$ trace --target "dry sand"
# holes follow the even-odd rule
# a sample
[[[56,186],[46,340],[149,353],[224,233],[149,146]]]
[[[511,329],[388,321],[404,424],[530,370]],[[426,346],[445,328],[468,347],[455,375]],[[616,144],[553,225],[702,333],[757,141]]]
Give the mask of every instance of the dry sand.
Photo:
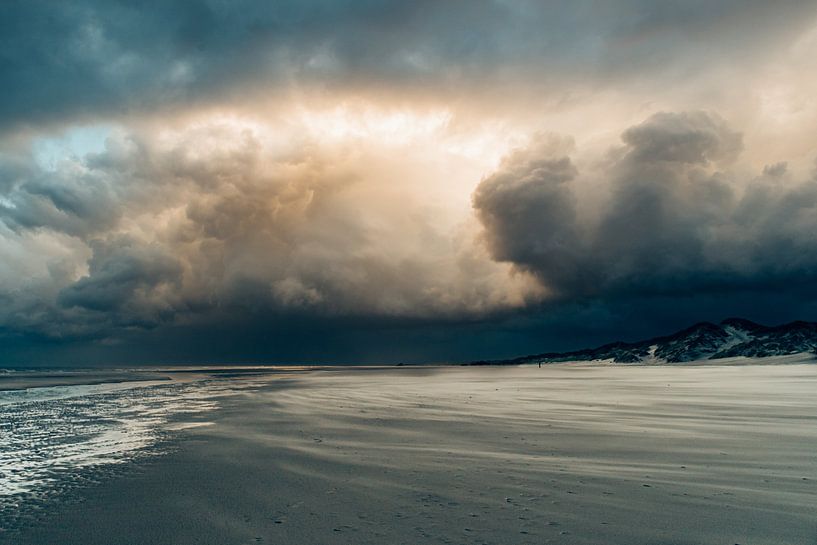
[[[535,543],[651,545],[710,544],[817,544],[817,365],[714,367],[631,367],[552,365],[543,367],[362,370],[324,370],[289,379],[274,378],[258,391],[237,394],[208,416],[214,424],[183,430],[174,453],[134,464],[127,472],[83,489],[79,500],[54,504],[12,537],[15,544],[149,545],[170,544],[296,544]]]

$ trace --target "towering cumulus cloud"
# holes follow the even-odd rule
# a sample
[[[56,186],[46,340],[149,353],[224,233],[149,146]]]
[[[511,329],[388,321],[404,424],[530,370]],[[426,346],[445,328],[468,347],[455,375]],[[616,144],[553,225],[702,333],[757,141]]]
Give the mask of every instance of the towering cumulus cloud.
[[[486,242],[494,259],[509,262],[533,271],[541,277],[547,288],[557,293],[563,292],[567,284],[579,284],[586,273],[583,261],[586,255],[576,211],[575,196],[570,184],[578,172],[567,154],[571,146],[570,141],[539,135],[528,148],[517,150],[504,159],[499,169],[480,184],[474,195],[474,206],[480,219],[484,225]]]
[[[681,296],[695,292],[745,290],[778,290],[817,280],[817,184],[814,179],[785,185],[781,180],[786,171],[784,162],[766,167],[755,177],[746,181],[728,168],[742,150],[742,137],[715,113],[696,112],[658,113],[622,133],[623,146],[612,153],[613,158],[591,175],[604,177],[600,185],[609,188],[609,196],[580,217],[576,204],[585,196],[570,185],[578,173],[565,151],[535,140],[529,147],[514,152],[505,159],[498,170],[483,180],[474,194],[474,207],[485,228],[485,238],[493,257],[534,273],[556,298],[576,299],[656,295]]]

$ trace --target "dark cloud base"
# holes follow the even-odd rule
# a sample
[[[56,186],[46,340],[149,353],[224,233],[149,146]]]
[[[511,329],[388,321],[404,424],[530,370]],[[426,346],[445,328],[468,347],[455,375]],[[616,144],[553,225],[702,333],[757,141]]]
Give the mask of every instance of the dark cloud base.
[[[118,336],[116,342],[100,339],[58,339],[6,331],[0,332],[0,364],[4,367],[50,366],[55,367],[85,367],[121,365],[220,364],[306,364],[321,365],[348,364],[445,363],[505,358],[545,351],[565,351],[600,345],[617,340],[634,341],[672,332],[698,321],[718,322],[730,316],[741,316],[761,323],[778,324],[800,319],[817,321],[817,293],[806,299],[797,290],[760,293],[752,291],[727,294],[702,294],[686,297],[648,297],[614,301],[599,301],[538,307],[481,320],[431,322],[426,320],[364,319],[319,320],[246,315],[241,319],[234,318],[217,323],[129,331]]]

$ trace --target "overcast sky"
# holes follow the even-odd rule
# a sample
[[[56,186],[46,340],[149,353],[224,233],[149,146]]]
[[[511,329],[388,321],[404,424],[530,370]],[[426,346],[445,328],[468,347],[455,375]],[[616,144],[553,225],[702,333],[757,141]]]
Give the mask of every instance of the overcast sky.
[[[665,333],[698,321],[740,316],[768,323],[817,318],[817,5],[812,1],[720,0],[629,0],[550,2],[531,0],[327,0],[148,2],[20,0],[0,5],[0,365],[85,365],[130,363],[271,362],[377,363],[453,361],[511,356]]]

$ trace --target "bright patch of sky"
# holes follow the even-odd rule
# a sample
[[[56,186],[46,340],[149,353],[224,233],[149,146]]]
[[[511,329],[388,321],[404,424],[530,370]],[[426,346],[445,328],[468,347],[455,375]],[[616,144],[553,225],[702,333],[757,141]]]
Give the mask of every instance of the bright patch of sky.
[[[107,138],[115,131],[115,126],[108,124],[91,125],[72,127],[57,134],[35,139],[32,144],[33,154],[39,166],[46,170],[56,170],[62,161],[82,157],[90,153],[98,153],[104,151]]]

